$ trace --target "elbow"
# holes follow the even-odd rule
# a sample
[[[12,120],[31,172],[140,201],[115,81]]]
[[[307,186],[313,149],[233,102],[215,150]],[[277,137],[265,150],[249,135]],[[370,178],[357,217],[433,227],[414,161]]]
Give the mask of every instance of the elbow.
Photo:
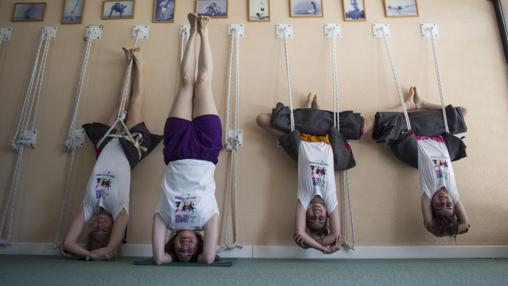
[[[154,264],[156,265],[160,265],[164,263],[160,257],[156,256],[154,256],[153,259]]]
[[[215,260],[215,254],[211,255],[212,254],[208,255],[203,255],[199,257],[198,258],[198,262],[205,264],[212,264]]]

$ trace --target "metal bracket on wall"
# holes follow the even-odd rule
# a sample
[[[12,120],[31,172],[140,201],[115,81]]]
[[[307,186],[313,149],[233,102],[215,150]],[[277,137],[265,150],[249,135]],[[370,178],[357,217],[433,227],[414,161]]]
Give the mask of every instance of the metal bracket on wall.
[[[133,25],[131,34],[131,38],[134,40],[141,40],[139,39],[145,40],[149,38],[149,26],[147,25]]]
[[[43,27],[42,31],[41,36],[42,37],[48,40],[54,40],[56,39],[57,27],[55,26],[45,26],[47,27]]]
[[[292,24],[276,24],[276,37],[281,39],[288,38],[293,38],[293,28]]]
[[[1,41],[5,42],[10,40],[12,34],[13,28],[11,27],[2,27],[4,28],[0,28],[0,41]]]
[[[188,24],[184,24],[180,25],[179,35],[183,38],[184,36],[185,38],[189,37],[190,33],[190,25]]]
[[[439,36],[439,32],[437,24],[429,23],[423,23],[420,25],[421,29],[422,37],[429,38],[438,38]]]
[[[324,25],[324,33],[326,38],[331,39],[337,39],[342,37],[341,27],[340,24],[332,23],[328,23]]]
[[[93,40],[97,40],[101,39],[103,26],[101,25],[89,25],[91,26],[87,26],[85,33],[85,40],[89,39]]]
[[[391,37],[390,30],[388,24],[384,23],[375,23],[377,24],[373,24],[372,27],[373,36],[377,38],[382,38],[386,37],[389,38]]]
[[[244,38],[245,36],[245,25],[243,24],[229,24],[228,27],[228,35],[231,36],[235,33],[233,32],[237,32],[240,38]]]

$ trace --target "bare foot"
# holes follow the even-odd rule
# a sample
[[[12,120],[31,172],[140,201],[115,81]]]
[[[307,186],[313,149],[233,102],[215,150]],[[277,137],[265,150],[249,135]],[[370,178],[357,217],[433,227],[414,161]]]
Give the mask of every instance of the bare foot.
[[[143,68],[142,67],[142,56],[140,48],[138,47],[139,48],[131,49],[130,48],[130,52],[132,59],[133,57],[134,62],[138,68],[139,69]]]
[[[310,91],[307,95],[307,99],[306,104],[305,103],[306,108],[311,108],[312,104],[312,98],[311,100],[312,94]]]
[[[415,85],[410,88],[410,91],[412,95],[414,103],[416,109],[422,109],[423,107],[423,102],[418,95]]]
[[[207,28],[209,21],[210,23],[210,18],[206,16],[199,16],[198,21],[198,28],[200,33],[207,32]]]
[[[191,31],[196,31],[196,29],[198,26],[198,20],[199,16],[198,15],[193,13],[190,13],[187,15],[190,26]]]
[[[319,109],[317,101],[317,96],[315,93],[312,100],[311,107],[314,109]]]
[[[409,90],[409,95],[407,99],[405,101],[406,108],[409,110],[417,110],[418,108],[415,102],[416,91],[416,87],[412,86],[411,86]]]
[[[122,49],[124,52],[125,58],[127,62],[129,62],[132,56],[131,50],[124,47],[122,47]]]

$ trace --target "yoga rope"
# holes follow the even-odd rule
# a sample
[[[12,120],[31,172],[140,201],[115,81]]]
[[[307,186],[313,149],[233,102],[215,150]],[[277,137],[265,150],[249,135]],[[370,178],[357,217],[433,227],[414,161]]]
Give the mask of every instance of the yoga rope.
[[[345,218],[340,220],[343,227],[343,245],[349,248],[354,250],[355,240],[354,228],[352,212],[352,208],[350,202],[350,196],[349,183],[348,170],[341,172],[341,181],[342,183],[341,192],[343,200],[342,217]],[[339,85],[337,73],[337,64],[336,45],[336,41],[335,37],[331,37],[332,49],[332,67],[333,89],[333,105],[334,123],[334,127],[340,132],[339,105]],[[348,232],[347,225],[345,222],[345,219],[349,215],[352,232],[352,244],[347,243],[346,240]],[[346,196],[348,200],[348,204],[345,203]],[[349,213],[345,210],[348,209]]]
[[[127,115],[126,105],[130,92],[132,71],[134,59],[133,56],[129,56],[129,60],[126,73],[124,76],[123,85],[120,103],[116,121],[114,122],[100,141],[98,142],[97,147],[100,147],[104,140],[108,137],[114,137],[118,138],[119,136],[113,135],[111,133],[115,127],[119,124],[123,125],[124,130],[127,134],[124,136],[120,136],[121,138],[125,138],[129,141],[134,143],[134,147],[137,149],[139,158],[143,157],[142,156],[142,149],[140,144],[141,142],[134,137],[125,123],[125,119]],[[138,40],[137,34],[134,41],[134,49],[136,49]],[[140,32],[137,30],[136,34]]]
[[[289,100],[290,116],[290,121],[291,131],[294,132],[295,130],[295,124],[293,110],[293,106],[292,87],[292,83],[289,64],[289,56],[288,45],[287,41],[289,36],[288,35],[288,31],[286,27],[284,30],[284,41],[285,63],[287,79],[288,91]]]
[[[74,107],[68,132],[67,138],[65,142],[65,150],[70,153],[69,163],[64,185],[64,194],[57,232],[55,239],[55,246],[56,248],[62,239],[65,217],[68,207],[69,196],[71,188],[71,182],[76,152],[77,148],[82,146],[82,141],[83,137],[79,138],[77,136],[78,133],[84,134],[84,130],[81,128],[76,128],[76,121],[78,113],[81,95],[82,95],[83,91],[90,54],[94,38],[90,36],[86,38],[85,45],[85,49],[79,79],[76,87],[75,94]]]
[[[22,160],[24,152],[24,147],[29,146],[34,147],[37,131],[35,131],[38,108],[44,81],[44,77],[46,69],[50,43],[52,39],[51,31],[44,28],[41,34],[31,75],[28,85],[20,116],[15,133],[11,142],[11,146],[16,150],[17,156],[14,171],[5,205],[3,209],[0,225],[0,236],[1,238],[6,224],[8,225],[6,240],[0,241],[0,244],[6,244],[12,239],[13,223],[16,201],[16,196],[18,189],[21,172]],[[30,124],[31,130],[27,129]]]
[[[408,131],[412,129],[411,126],[410,122],[407,108],[405,104],[400,83],[394,61],[392,53],[390,46],[388,42],[388,36],[385,29],[382,29],[383,33],[383,38],[385,47],[389,61],[396,86],[401,105],[402,106]]]
[[[236,198],[236,153],[241,145],[239,122],[239,109],[240,87],[240,37],[239,32],[236,28],[232,30],[230,51],[228,79],[226,102],[226,118],[224,138],[227,152],[229,150],[229,158],[228,171],[229,177],[228,188],[225,193],[224,216],[224,245],[223,250],[231,250],[237,248],[244,248],[237,244]],[[233,68],[235,71],[235,89],[234,106],[233,129],[230,129],[231,125],[231,90],[232,76]],[[229,206],[231,209],[232,237],[232,241],[228,243],[229,237],[228,228]],[[233,54],[235,55],[233,59]]]
[[[433,56],[436,75],[438,87],[441,103],[441,108],[442,110],[445,127],[446,132],[449,133],[449,129],[448,122],[446,114],[445,105],[444,93],[443,88],[441,77],[439,64],[437,52],[437,48],[436,41],[434,35],[429,38],[431,39]],[[430,29],[432,30],[435,28],[431,27]]]

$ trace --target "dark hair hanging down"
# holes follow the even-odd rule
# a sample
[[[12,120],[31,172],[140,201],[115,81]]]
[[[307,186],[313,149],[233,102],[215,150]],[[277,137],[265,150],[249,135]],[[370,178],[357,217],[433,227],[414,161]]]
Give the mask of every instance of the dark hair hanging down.
[[[173,261],[178,261],[178,259],[175,253],[174,246],[175,248],[175,239],[178,234],[184,230],[180,230],[175,232],[165,246],[165,252],[169,254],[172,257]],[[195,232],[197,239],[197,248],[196,252],[192,257],[190,261],[193,262],[197,262],[197,256],[203,252],[203,248],[204,242],[201,234],[197,232]]]
[[[458,224],[459,226],[458,220],[455,214],[454,214],[450,216],[440,216],[436,215],[433,210],[433,220],[435,225],[435,229],[437,233],[443,235],[447,235],[455,239],[458,233]]]

